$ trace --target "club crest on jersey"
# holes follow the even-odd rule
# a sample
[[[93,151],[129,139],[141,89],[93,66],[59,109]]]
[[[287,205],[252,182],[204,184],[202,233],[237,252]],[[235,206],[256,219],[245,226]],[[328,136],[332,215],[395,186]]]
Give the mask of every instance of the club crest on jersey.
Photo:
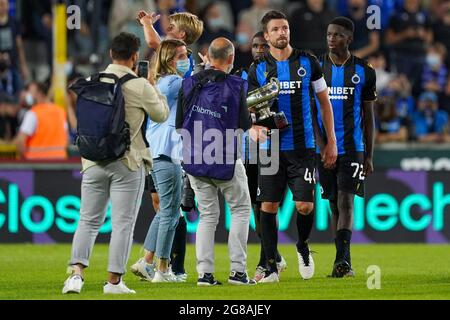
[[[354,74],[354,75],[351,80],[354,85],[355,83],[355,85],[360,83],[361,80],[358,74]]]
[[[300,77],[305,77],[307,73],[306,69],[302,67],[300,67],[297,72],[297,73],[299,76]]]

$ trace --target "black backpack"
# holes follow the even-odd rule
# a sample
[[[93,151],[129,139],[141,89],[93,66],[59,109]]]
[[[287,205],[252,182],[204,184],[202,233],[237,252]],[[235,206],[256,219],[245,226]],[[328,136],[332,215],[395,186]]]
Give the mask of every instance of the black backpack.
[[[119,79],[115,74],[100,73],[91,76],[90,80],[80,79],[69,88],[78,95],[76,107],[77,125],[77,133],[76,144],[82,157],[92,161],[109,161],[116,160],[122,157],[129,148],[130,144],[130,129],[128,124],[125,120],[125,102],[122,90],[123,83],[136,78],[135,76],[128,74]],[[114,83],[101,82],[100,78],[108,78],[114,80]]]

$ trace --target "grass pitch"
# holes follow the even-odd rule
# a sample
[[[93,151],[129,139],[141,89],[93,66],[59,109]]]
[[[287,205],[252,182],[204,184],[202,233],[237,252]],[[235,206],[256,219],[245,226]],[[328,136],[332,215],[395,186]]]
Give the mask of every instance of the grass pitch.
[[[353,266],[356,272],[356,278],[332,279],[328,278],[334,258],[334,245],[311,245],[312,250],[319,252],[314,255],[316,267],[315,277],[308,281],[301,280],[298,271],[298,264],[294,245],[279,246],[280,251],[287,261],[288,269],[282,273],[280,284],[260,284],[250,287],[236,287],[226,283],[229,271],[228,251],[226,245],[216,245],[216,268],[215,277],[225,284],[219,287],[201,288],[196,287],[195,249],[192,245],[188,246],[186,264],[188,275],[188,282],[179,284],[157,284],[141,281],[130,272],[123,279],[129,287],[137,291],[137,295],[127,296],[106,296],[101,292],[106,275],[108,246],[97,244],[94,249],[90,267],[86,270],[84,287],[81,295],[62,295],[61,291],[66,275],[66,264],[70,255],[70,245],[0,245],[0,300],[33,299],[45,300],[114,299],[201,300],[260,300],[349,299],[450,299],[450,245],[352,245]],[[377,265],[381,271],[381,289],[369,290],[367,286],[368,278],[372,275],[366,273],[368,266]],[[249,245],[249,255],[248,268],[252,277],[259,255],[259,245]],[[129,262],[129,266],[140,257],[141,246],[135,244]]]

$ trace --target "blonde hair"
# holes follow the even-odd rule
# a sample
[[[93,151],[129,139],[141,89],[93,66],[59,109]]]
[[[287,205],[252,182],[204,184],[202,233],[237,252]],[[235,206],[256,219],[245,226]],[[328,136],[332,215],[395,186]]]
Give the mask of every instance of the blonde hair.
[[[175,13],[169,17],[169,22],[175,24],[179,30],[185,32],[185,38],[184,40],[187,45],[191,45],[199,39],[203,32],[203,23],[196,15],[186,12],[181,13]]]
[[[169,63],[175,59],[177,48],[187,45],[184,41],[175,39],[169,39],[162,41],[158,49],[156,54],[155,71],[156,80],[165,75],[177,74],[176,68],[175,68]]]

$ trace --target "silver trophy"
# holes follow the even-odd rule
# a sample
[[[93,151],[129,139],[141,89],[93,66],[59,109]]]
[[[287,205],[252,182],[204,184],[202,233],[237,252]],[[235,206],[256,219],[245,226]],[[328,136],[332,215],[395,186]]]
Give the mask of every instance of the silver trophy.
[[[276,78],[271,78],[269,83],[253,91],[248,94],[247,102],[249,110],[255,113],[256,119],[255,124],[266,127],[269,129],[278,129],[282,130],[288,127],[289,124],[285,115],[284,112],[277,113],[270,110],[273,100],[277,98],[281,88],[279,80]]]

